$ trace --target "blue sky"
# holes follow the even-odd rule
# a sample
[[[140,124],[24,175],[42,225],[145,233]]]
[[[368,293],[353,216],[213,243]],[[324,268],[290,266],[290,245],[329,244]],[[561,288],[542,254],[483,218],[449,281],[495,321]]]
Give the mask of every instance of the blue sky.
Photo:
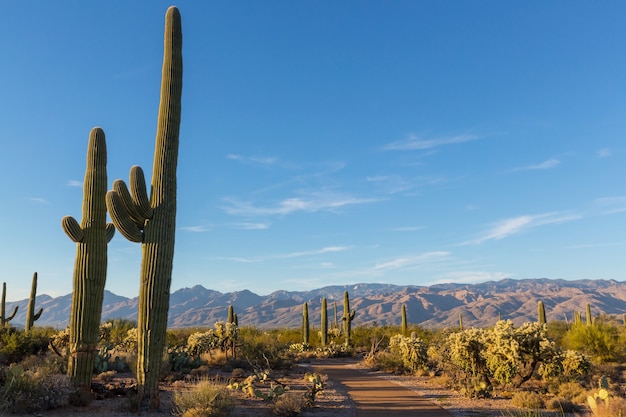
[[[626,279],[626,31],[624,2],[540,1],[369,1],[185,1],[178,3],[183,20],[184,78],[179,162],[177,231],[172,290],[199,284],[223,292],[249,289],[263,295],[279,289],[298,290],[363,282],[426,285],[443,282],[479,282],[505,278]],[[164,12],[171,3],[131,1],[86,2],[62,1],[1,2],[0,49],[3,105],[0,114],[0,177],[4,183],[0,219],[0,281],[7,282],[9,301],[28,297],[32,272],[39,272],[39,294],[61,295],[71,293],[75,246],[60,228],[61,217],[69,214],[80,220],[87,139],[91,127],[102,126],[107,136],[109,182],[128,178],[129,167],[138,164],[151,176],[160,81]],[[140,247],[117,234],[109,244],[108,290],[129,297],[138,295]]]

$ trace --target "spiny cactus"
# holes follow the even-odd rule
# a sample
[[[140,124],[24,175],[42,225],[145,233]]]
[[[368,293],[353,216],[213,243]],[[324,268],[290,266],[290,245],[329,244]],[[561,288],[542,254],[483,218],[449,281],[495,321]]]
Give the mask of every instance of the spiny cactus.
[[[407,336],[408,330],[407,315],[406,311],[406,307],[403,303],[401,310],[401,333],[403,336]]]
[[[591,395],[588,396],[588,404],[594,415],[601,416],[608,415],[608,412],[610,404],[609,381],[606,376],[602,376],[599,380],[599,390]]]
[[[36,271],[33,276],[31,287],[31,291],[28,305],[27,310],[25,328],[26,332],[30,331],[33,326],[35,321],[39,319],[43,311],[43,308],[40,308],[36,314],[35,311],[36,293],[38,276]]]
[[[227,322],[229,323],[233,323],[235,322],[235,318],[234,307],[231,305],[229,305],[228,310]]]
[[[3,282],[2,293],[0,312],[0,323],[2,327],[5,327],[15,316],[18,310],[18,306],[16,305],[12,313],[7,317],[6,314],[6,282]]]
[[[462,332],[463,330],[463,318],[462,313],[459,313],[459,328]]]
[[[162,355],[164,350],[174,252],[176,213],[176,172],[178,155],[182,86],[182,33],[180,13],[173,5],[167,11],[165,21],[164,52],[161,89],[150,197],[148,198],[143,172],[139,166],[133,166],[130,171],[130,193],[124,181],[116,180],[113,185],[113,190],[107,193],[107,205],[112,219],[119,231],[130,241],[142,243],[142,253],[138,318],[138,350],[137,371],[139,400],[143,404],[147,401],[150,408],[159,408],[160,404],[158,386]]]
[[[587,326],[591,326],[593,322],[592,319],[591,312],[591,308],[590,303],[587,303],[586,306],[586,324]]]
[[[310,345],[309,344],[310,328],[309,319],[308,308],[308,304],[305,302],[303,305],[303,315],[302,328],[303,344],[306,346]]]
[[[577,325],[581,325],[582,323],[582,319],[580,311],[574,310],[574,324]]]
[[[328,327],[327,304],[327,299],[324,297],[321,302],[321,325],[320,329],[321,337],[321,344],[324,348],[328,343]]]
[[[97,127],[91,130],[87,150],[87,159],[83,190],[82,219],[80,224],[72,216],[67,216],[62,219],[62,227],[69,238],[76,243],[77,248],[74,269],[72,299],[70,321],[70,353],[68,363],[68,375],[76,387],[82,390],[89,391],[91,387],[91,378],[98,339],[107,268],[107,244],[116,232],[112,223],[106,224],[106,212],[105,197],[107,189],[107,173],[106,169],[107,157],[105,135],[101,128]]]
[[[538,301],[538,323],[541,324],[546,324],[546,314],[544,305],[542,301]]]
[[[338,302],[334,301],[334,322],[333,324],[335,329],[337,329],[339,328],[338,321],[337,307],[337,303]]]
[[[349,296],[348,291],[344,291],[344,305],[343,318],[342,316],[344,330],[345,344],[347,346],[351,346],[351,324],[355,316],[355,310],[350,310]]]

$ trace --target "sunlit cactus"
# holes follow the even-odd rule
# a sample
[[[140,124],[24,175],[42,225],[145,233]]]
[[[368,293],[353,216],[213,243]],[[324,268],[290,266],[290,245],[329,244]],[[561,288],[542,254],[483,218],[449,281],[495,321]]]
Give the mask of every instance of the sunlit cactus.
[[[101,128],[97,127],[91,130],[87,150],[87,160],[83,188],[82,219],[80,224],[72,216],[67,216],[62,219],[62,227],[69,238],[76,243],[77,248],[74,269],[72,300],[70,318],[68,375],[76,387],[88,392],[91,388],[91,377],[94,365],[94,359],[99,337],[99,329],[107,270],[107,244],[116,232],[112,223],[106,224],[106,210],[105,197],[107,190],[107,157],[105,135]]]
[[[36,293],[38,276],[36,271],[33,276],[31,287],[31,291],[28,304],[26,317],[25,328],[26,333],[31,330],[35,322],[40,318],[44,308],[40,308],[38,312],[35,314]]]
[[[0,312],[0,323],[2,327],[5,327],[15,316],[18,310],[18,306],[16,305],[11,313],[7,318],[6,313],[6,282],[4,282],[2,288],[2,294]]]
[[[538,323],[541,324],[546,324],[546,316],[545,307],[542,301],[539,301],[538,304]]]
[[[174,252],[176,214],[176,172],[178,155],[182,86],[182,33],[180,13],[177,8],[172,6],[167,11],[165,21],[164,52],[161,88],[152,178],[149,198],[142,169],[136,165],[130,169],[130,193],[123,180],[114,181],[113,190],[107,193],[107,206],[112,219],[119,231],[130,241],[142,243],[142,253],[138,315],[138,353],[137,364],[138,396],[142,405],[147,402],[150,408],[159,408],[160,403],[158,387],[162,356],[165,343]]]
[[[308,310],[308,304],[305,302],[303,305],[303,312],[302,331],[303,343],[305,346],[309,345],[310,329],[309,317]]]
[[[326,346],[328,343],[328,329],[327,300],[324,296],[321,301],[321,324],[320,322],[321,344],[322,346]]]
[[[343,318],[342,316],[344,330],[345,344],[347,346],[351,346],[352,343],[351,338],[351,324],[355,316],[355,310],[350,310],[349,296],[348,291],[344,291],[344,303]]]

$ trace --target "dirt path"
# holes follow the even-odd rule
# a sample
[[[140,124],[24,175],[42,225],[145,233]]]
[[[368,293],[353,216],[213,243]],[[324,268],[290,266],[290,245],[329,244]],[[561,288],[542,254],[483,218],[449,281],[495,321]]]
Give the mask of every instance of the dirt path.
[[[388,380],[374,376],[354,367],[355,362],[339,362],[327,361],[311,363],[311,367],[318,373],[327,375],[329,379],[342,386],[354,402],[356,410],[355,417],[412,417],[417,416],[440,417],[451,417],[450,413],[438,405],[414,392]]]

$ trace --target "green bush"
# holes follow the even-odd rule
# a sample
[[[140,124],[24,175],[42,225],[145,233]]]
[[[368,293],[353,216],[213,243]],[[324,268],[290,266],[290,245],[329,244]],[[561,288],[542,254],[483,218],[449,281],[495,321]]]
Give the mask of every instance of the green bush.
[[[54,374],[49,374],[46,369],[26,370],[21,364],[4,369],[1,376],[2,382],[0,389],[0,410],[9,413],[19,413],[41,411],[61,407],[68,404],[70,394],[74,391],[73,387],[66,375]]]

